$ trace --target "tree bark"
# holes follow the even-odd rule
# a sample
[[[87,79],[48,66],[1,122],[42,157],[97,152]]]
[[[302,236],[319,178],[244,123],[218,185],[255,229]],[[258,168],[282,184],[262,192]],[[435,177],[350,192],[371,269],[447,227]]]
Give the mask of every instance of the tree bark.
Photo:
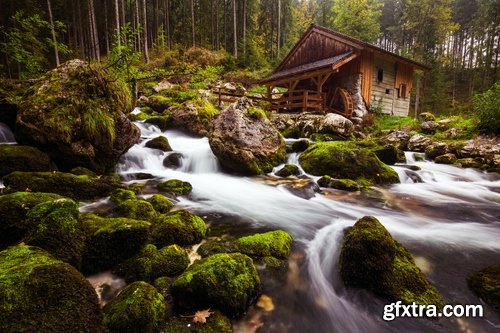
[[[194,47],[196,46],[195,35],[195,22],[194,5],[194,0],[191,0],[190,3],[191,17],[191,21],[192,39],[192,47]]]
[[[278,0],[278,9],[277,28],[277,56],[278,58],[280,53],[281,35],[281,0]]]
[[[234,47],[233,53],[235,58],[237,58],[238,54],[237,45],[237,27],[236,4],[236,0],[233,0],[233,49]]]
[[[120,13],[119,6],[119,0],[116,0],[114,1],[115,7],[116,33],[117,44],[120,45],[121,45],[121,37],[120,20],[120,16],[119,11]]]
[[[54,47],[55,58],[56,62],[56,66],[59,66],[60,63],[59,58],[59,54],[58,50],[57,41],[56,35],[54,22],[52,13],[51,4],[50,0],[47,0],[48,11],[51,29],[51,31]]]
[[[147,11],[146,0],[142,0],[142,5],[143,23],[143,27],[144,43],[143,41],[144,47],[144,55],[146,63],[149,63],[148,37],[147,20]]]

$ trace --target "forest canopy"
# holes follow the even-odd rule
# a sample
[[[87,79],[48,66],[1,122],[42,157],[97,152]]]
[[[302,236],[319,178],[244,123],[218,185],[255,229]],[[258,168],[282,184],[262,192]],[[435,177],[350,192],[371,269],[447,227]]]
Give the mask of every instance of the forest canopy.
[[[322,25],[374,44],[390,51],[429,65],[432,69],[424,78],[425,109],[460,112],[470,110],[473,94],[490,88],[499,78],[498,66],[500,47],[500,7],[497,0],[182,0],[24,0],[20,1],[0,0],[0,77],[15,79],[32,79],[63,61],[73,58],[98,61],[125,50],[137,52],[138,60],[149,62],[151,57],[162,52],[185,50],[191,47],[199,47],[222,52],[238,67],[265,73],[277,65],[295,44],[311,23]]]

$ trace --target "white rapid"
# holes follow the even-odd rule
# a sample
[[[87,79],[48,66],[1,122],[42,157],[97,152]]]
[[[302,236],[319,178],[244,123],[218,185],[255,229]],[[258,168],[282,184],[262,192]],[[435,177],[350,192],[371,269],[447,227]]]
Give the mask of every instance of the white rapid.
[[[13,134],[9,127],[5,124],[0,122],[0,144],[11,143],[15,143],[15,139]]]
[[[138,173],[147,173],[161,179],[180,179],[192,183],[193,191],[189,197],[181,197],[178,205],[203,213],[221,213],[242,218],[252,223],[255,228],[280,228],[290,231],[305,250],[306,262],[303,273],[307,279],[309,301],[312,305],[309,313],[302,313],[290,320],[309,321],[312,332],[398,332],[402,330],[410,332],[457,332],[473,328],[475,332],[486,332],[500,321],[498,317],[485,321],[466,323],[463,330],[453,321],[437,324],[427,321],[401,321],[397,324],[384,322],[381,318],[383,306],[378,299],[367,305],[365,296],[354,295],[343,288],[338,276],[338,259],[344,230],[364,215],[376,216],[393,236],[408,247],[419,259],[430,267],[438,266],[444,253],[465,253],[463,265],[476,267],[487,266],[492,253],[500,253],[500,176],[469,169],[463,169],[426,162],[415,162],[408,153],[408,164],[420,166],[421,171],[413,171],[405,166],[395,166],[402,182],[387,189],[373,189],[377,199],[364,197],[360,194],[348,195],[340,191],[333,191],[326,195],[318,193],[308,199],[298,196],[285,184],[278,185],[262,177],[241,177],[223,173],[210,149],[207,138],[193,138],[176,131],[161,131],[154,126],[138,123],[144,140],[129,150],[118,167],[118,172],[131,180]],[[459,296],[454,297],[453,288],[464,287],[466,277],[462,271],[460,279],[450,278],[448,273],[435,269],[430,271],[430,276],[451,303],[465,300]],[[166,135],[174,152],[166,153],[145,147],[145,141],[159,135]],[[176,170],[163,167],[163,160],[170,153],[182,153],[182,165]],[[298,163],[298,154],[291,154],[288,163]],[[472,296],[469,291],[465,299],[470,301]],[[446,262],[441,265],[446,270]],[[315,311],[324,313],[319,316]]]

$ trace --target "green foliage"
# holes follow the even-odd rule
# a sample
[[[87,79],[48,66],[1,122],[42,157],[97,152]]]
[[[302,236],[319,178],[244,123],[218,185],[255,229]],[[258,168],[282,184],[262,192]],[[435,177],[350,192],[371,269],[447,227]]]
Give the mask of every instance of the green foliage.
[[[381,10],[382,4],[376,0],[334,0],[332,7],[332,20],[330,23],[331,27],[335,30],[356,38],[369,42],[374,43],[381,34],[380,29],[380,25],[377,20],[381,15]]]
[[[259,108],[255,107],[249,107],[246,112],[246,113],[250,118],[257,119],[266,119],[268,118],[266,112],[263,110]]]
[[[500,81],[497,81],[490,89],[480,94],[476,94],[473,98],[473,102],[474,110],[479,121],[477,128],[482,132],[500,135]]]
[[[111,67],[119,76],[123,76],[128,82],[138,78],[139,72],[136,66],[141,58],[141,53],[135,51],[135,44],[140,36],[141,28],[137,29],[133,29],[130,23],[127,23],[121,27],[120,34],[114,36],[115,41],[112,46],[110,54],[107,60],[107,66]]]
[[[381,114],[375,117],[373,125],[368,128],[369,131],[376,134],[387,130],[401,129],[416,130],[419,128],[419,121],[411,117],[399,117]]]

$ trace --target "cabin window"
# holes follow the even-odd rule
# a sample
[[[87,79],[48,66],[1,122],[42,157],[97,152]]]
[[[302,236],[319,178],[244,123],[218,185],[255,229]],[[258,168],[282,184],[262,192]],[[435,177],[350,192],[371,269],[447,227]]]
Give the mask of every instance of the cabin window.
[[[382,68],[378,68],[377,73],[377,80],[378,82],[382,82],[383,80],[383,70]]]
[[[406,84],[400,84],[400,86],[398,90],[398,97],[401,98],[406,98],[407,96],[407,88]]]

